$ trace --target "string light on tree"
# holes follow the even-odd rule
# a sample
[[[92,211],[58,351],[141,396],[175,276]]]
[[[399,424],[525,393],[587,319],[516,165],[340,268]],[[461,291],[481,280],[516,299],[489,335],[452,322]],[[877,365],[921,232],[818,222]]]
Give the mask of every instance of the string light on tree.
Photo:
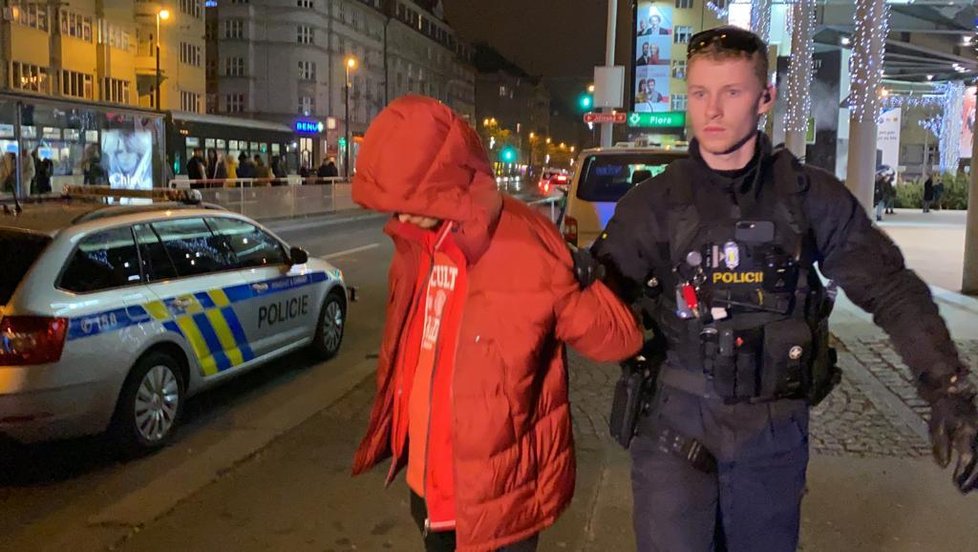
[[[751,17],[751,31],[758,35],[766,44],[770,39],[771,9],[771,0],[752,0]]]
[[[787,132],[806,132],[811,108],[811,96],[810,91],[813,68],[815,13],[814,0],[798,0],[795,5],[802,11],[803,19],[796,24],[804,26],[804,33],[793,33],[793,40],[803,39],[803,43],[800,45],[800,55],[795,56],[799,49],[793,47],[793,54],[789,64],[786,90],[788,102],[784,123]]]
[[[856,121],[877,120],[880,114],[879,90],[883,71],[883,60],[885,56],[885,41],[889,31],[889,5],[875,0],[856,0],[856,13],[873,13],[873,7],[881,10],[872,17],[855,18],[855,31],[853,37],[853,50],[850,62],[850,72],[851,80],[849,104],[850,114]],[[880,54],[874,57],[873,53],[877,46],[880,50]]]
[[[964,83],[960,81],[946,83],[945,101],[943,109],[943,120],[941,126],[939,138],[940,160],[940,171],[945,172],[953,172],[957,171],[960,158],[960,137],[962,129],[962,123],[961,114],[963,109],[964,91]]]

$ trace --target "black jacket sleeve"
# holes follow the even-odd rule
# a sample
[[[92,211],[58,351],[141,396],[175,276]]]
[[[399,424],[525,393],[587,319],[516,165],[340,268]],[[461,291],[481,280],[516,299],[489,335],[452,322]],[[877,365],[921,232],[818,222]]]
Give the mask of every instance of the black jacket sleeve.
[[[632,302],[639,297],[649,278],[669,262],[662,258],[663,251],[668,251],[668,233],[665,228],[667,214],[664,208],[667,185],[661,175],[632,188],[618,203],[613,216],[602,233],[592,247],[592,252],[597,260],[605,267],[606,275],[605,281],[613,291],[626,302]]]
[[[804,202],[804,210],[814,233],[820,270],[824,275],[838,283],[855,304],[873,315],[875,323],[889,335],[897,351],[914,374],[919,392],[925,400],[932,401],[937,398],[935,392],[946,387],[949,376],[967,374],[927,285],[912,271],[906,267],[901,252],[889,237],[872,224],[865,210],[841,182],[823,171],[807,167],[809,185]]]

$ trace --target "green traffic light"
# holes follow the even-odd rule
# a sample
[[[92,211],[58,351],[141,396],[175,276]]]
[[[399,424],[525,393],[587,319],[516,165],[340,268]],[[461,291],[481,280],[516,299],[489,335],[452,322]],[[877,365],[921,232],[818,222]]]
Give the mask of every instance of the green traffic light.
[[[584,93],[580,96],[578,101],[579,105],[582,110],[588,110],[592,108],[593,104],[593,97],[589,94]]]
[[[515,162],[517,157],[517,153],[515,149],[511,146],[507,146],[501,150],[500,154],[500,158],[502,162],[510,163]]]

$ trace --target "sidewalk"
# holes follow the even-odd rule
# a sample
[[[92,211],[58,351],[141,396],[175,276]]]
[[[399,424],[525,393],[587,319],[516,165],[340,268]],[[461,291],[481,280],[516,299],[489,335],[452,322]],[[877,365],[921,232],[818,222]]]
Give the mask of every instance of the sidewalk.
[[[949,471],[940,471],[930,458],[922,403],[917,400],[905,368],[869,317],[842,297],[832,319],[844,374],[841,386],[813,413],[809,483],[803,509],[802,548],[805,552],[935,551],[962,552],[977,550],[978,496],[963,497],[952,487]],[[419,535],[408,514],[407,489],[401,477],[389,489],[383,490],[385,465],[356,480],[349,477],[350,458],[366,420],[374,384],[369,377],[343,398],[150,525],[135,532],[115,549],[136,551],[217,550],[421,551]],[[598,365],[571,354],[571,395],[578,455],[578,482],[572,506],[541,539],[540,551],[633,551],[628,456],[607,436],[607,416],[618,369],[613,365]],[[952,242],[963,229],[952,212],[914,223],[911,214],[900,213],[884,226],[905,249],[908,259],[926,278],[949,286],[954,272],[939,265],[954,263]],[[938,302],[969,365],[978,367],[978,301],[936,287]],[[940,243],[940,254],[927,253],[922,247]]]

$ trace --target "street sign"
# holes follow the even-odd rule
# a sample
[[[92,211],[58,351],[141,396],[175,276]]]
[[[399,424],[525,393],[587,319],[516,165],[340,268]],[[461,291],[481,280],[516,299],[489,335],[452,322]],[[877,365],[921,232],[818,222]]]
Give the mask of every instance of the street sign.
[[[585,123],[597,123],[595,124],[605,123],[622,124],[626,122],[626,113],[615,111],[608,113],[603,113],[589,112],[584,114],[583,118]]]
[[[649,113],[630,112],[627,120],[629,127],[656,128],[684,128],[686,125],[686,114],[682,111],[671,111],[667,112]]]

